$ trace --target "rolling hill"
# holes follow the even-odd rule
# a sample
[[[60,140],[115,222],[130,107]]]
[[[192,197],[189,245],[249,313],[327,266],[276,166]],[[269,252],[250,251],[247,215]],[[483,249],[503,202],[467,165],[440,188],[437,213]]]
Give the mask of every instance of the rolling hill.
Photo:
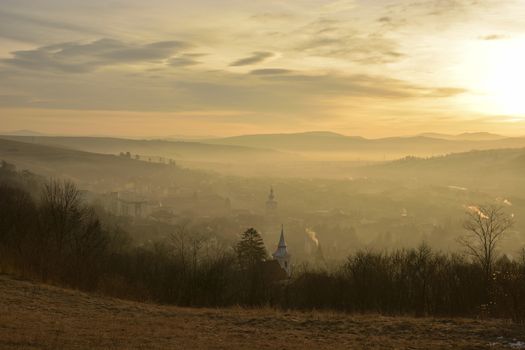
[[[302,154],[315,154],[320,158],[332,158],[330,154],[337,155],[342,159],[371,159],[376,160],[401,158],[408,155],[419,156],[430,156],[477,150],[525,147],[525,138],[508,138],[497,135],[482,133],[470,133],[453,136],[449,135],[430,134],[408,137],[394,137],[371,139],[355,136],[350,136],[329,132],[305,132],[307,133],[246,135],[224,138],[200,140],[208,144],[229,145],[274,149],[281,151],[290,151]]]
[[[435,184],[443,184],[481,190],[505,191],[519,195],[525,191],[525,184],[522,177],[525,172],[525,147],[516,149],[500,149],[464,152],[442,156],[427,158],[407,157],[399,160],[371,165],[354,170],[360,176],[382,178],[387,178],[394,181],[405,182]]]
[[[506,139],[507,137],[501,135],[485,132],[473,132],[469,133],[464,133],[456,135],[445,134],[435,133],[425,133],[418,135],[421,136],[440,139],[450,140],[481,141],[486,141]]]
[[[31,130],[23,129],[19,130],[17,130],[5,132],[0,132],[0,135],[11,136],[46,136],[46,134]]]
[[[101,137],[62,137],[40,136],[0,136],[2,138],[18,141],[96,153],[115,154],[122,152],[130,152],[133,156],[137,154],[143,158],[156,160],[160,157],[174,159],[189,166],[201,167],[209,169],[224,169],[224,165],[230,166],[260,163],[264,165],[262,171],[270,164],[280,163],[287,168],[292,163],[301,163],[312,161],[378,161],[399,159],[407,156],[428,157],[479,150],[518,148],[525,147],[525,138],[510,138],[488,133],[468,133],[457,135],[427,134],[409,137],[395,137],[371,139],[355,136],[350,136],[329,132],[307,132],[288,134],[267,134],[245,135],[225,138],[207,139],[187,141],[141,140]]]
[[[181,161],[216,161],[220,158],[226,162],[237,161],[245,161],[256,158],[259,159],[273,159],[278,158],[283,155],[276,151],[268,149],[253,148],[246,146],[228,145],[208,144],[200,142],[169,141],[159,140],[141,140],[101,137],[64,137],[42,136],[11,136],[7,135],[0,138],[23,142],[70,149],[103,154],[118,154],[121,152],[129,152],[133,155],[137,154],[144,158],[155,157],[171,158]]]
[[[80,183],[107,183],[110,189],[113,183],[122,183],[143,178],[154,179],[172,179],[188,178],[196,181],[205,176],[201,172],[181,168],[177,166],[137,160],[115,155],[101,154],[17,141],[0,139],[0,159],[16,165],[17,169],[25,169],[49,177],[68,178]]]
[[[370,165],[340,161],[310,161],[297,158],[290,160],[274,158],[265,162],[253,155],[259,149],[253,148],[232,148],[245,150],[254,158],[237,162],[237,168],[225,165],[221,169],[220,162],[227,162],[229,158],[212,153],[215,163],[208,162],[207,168],[196,161],[190,164],[207,169],[215,169],[233,174],[287,177],[347,178],[352,177],[386,178],[401,183],[412,181],[430,184],[448,184],[471,188],[474,187],[500,189],[524,188],[521,174],[525,173],[525,148],[498,149],[462,152],[440,156],[420,158],[416,157],[407,157],[392,161],[375,162]],[[77,180],[109,177],[125,179],[156,176],[162,173],[165,178],[176,172],[192,173],[192,170],[152,162],[142,161],[114,155],[80,151],[70,148],[0,139],[0,158],[36,172],[48,176],[66,176]],[[81,148],[99,149],[105,146],[97,146],[96,140],[89,138],[73,138],[64,143]],[[217,152],[224,147],[197,143],[189,146],[194,150],[198,147],[209,148]],[[128,140],[110,139],[109,143],[114,142],[113,148],[125,145]],[[315,138],[342,139],[346,137],[334,135],[314,135]],[[42,142],[54,143],[56,138],[41,138]],[[298,139],[311,137],[312,135],[301,135]],[[148,144],[147,141],[139,141],[139,145]],[[194,170],[194,174],[203,174]],[[108,142],[107,138],[100,142]],[[25,140],[32,139],[16,137]],[[59,138],[60,143],[65,138]],[[287,153],[278,153],[282,156]]]

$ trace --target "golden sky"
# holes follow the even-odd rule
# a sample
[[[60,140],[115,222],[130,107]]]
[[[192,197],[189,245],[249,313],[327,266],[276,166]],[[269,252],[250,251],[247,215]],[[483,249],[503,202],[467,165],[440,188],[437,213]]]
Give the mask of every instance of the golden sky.
[[[316,0],[90,0],[0,0],[0,131],[27,129],[56,134],[128,136],[132,137],[215,136],[257,133],[329,130],[351,135],[376,137],[434,132],[453,133],[487,131],[511,135],[525,135],[525,0]]]

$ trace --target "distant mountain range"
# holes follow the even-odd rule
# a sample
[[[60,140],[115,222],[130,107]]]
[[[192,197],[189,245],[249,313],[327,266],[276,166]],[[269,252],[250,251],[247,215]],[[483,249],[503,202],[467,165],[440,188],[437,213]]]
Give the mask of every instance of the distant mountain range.
[[[420,136],[440,139],[451,140],[479,141],[486,141],[499,140],[507,138],[506,136],[485,132],[474,132],[470,133],[464,133],[456,135],[443,134],[437,133],[425,133],[418,135]]]
[[[361,137],[346,136],[341,134],[330,132],[307,132],[303,133],[277,134],[264,134],[244,135],[224,138],[206,139],[199,141],[211,144],[224,145],[231,145],[261,148],[267,148],[279,150],[298,151],[298,152],[307,151],[339,150],[344,149],[348,150],[351,147],[361,144],[365,139]]]
[[[449,186],[451,190],[466,188],[473,190],[488,191],[496,194],[504,192],[519,195],[525,191],[523,176],[525,172],[525,148],[515,148],[464,152],[429,158],[408,157],[394,161],[380,162],[365,166],[357,164],[351,165],[344,162],[323,162],[313,161],[309,163],[304,161],[277,163],[265,175],[280,177],[284,174],[285,164],[296,171],[288,174],[295,177],[308,176],[309,167],[315,167],[320,170],[315,177],[340,178],[363,178],[388,180],[400,186],[434,185]],[[16,164],[19,169],[28,169],[47,176],[72,178],[77,180],[88,179],[127,179],[156,176],[197,180],[201,173],[187,169],[131,159],[115,155],[101,154],[26,142],[0,139],[0,159]],[[251,168],[255,163],[241,162],[242,168]],[[251,174],[258,175],[258,171]],[[258,169],[263,169],[262,164]]]
[[[487,133],[467,133],[458,135],[426,134],[408,137],[393,137],[374,139],[369,139],[357,136],[347,136],[330,132],[308,132],[304,133],[282,134],[270,134],[248,135],[224,138],[201,140],[201,142],[220,145],[231,145],[271,149],[304,153],[312,152],[344,154],[353,157],[365,158],[370,157],[377,160],[381,156],[388,159],[401,158],[408,155],[421,156],[431,156],[475,150],[525,147],[525,137],[508,137]]]
[[[164,157],[186,162],[243,163],[291,161],[305,160],[332,161],[375,161],[399,159],[408,156],[429,157],[478,150],[517,148],[525,147],[525,137],[509,137],[488,133],[467,133],[455,135],[428,133],[415,136],[369,139],[358,136],[345,136],[336,132],[313,132],[282,134],[264,134],[246,135],[223,138],[215,138],[181,141],[153,140],[140,140],[104,137],[76,137],[4,135],[0,137],[13,140],[98,153],[117,154],[124,152],[150,157]]]

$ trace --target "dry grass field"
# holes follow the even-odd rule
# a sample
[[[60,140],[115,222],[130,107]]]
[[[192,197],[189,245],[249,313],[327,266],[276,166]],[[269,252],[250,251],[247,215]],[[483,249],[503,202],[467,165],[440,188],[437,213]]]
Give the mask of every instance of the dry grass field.
[[[233,309],[193,309],[140,303],[90,295],[85,293],[15,279],[0,274],[0,349],[310,349],[513,349],[525,348],[525,327],[502,321],[487,321],[460,319],[440,319],[378,316],[374,315],[349,315],[325,312],[287,312],[268,309],[257,310]]]

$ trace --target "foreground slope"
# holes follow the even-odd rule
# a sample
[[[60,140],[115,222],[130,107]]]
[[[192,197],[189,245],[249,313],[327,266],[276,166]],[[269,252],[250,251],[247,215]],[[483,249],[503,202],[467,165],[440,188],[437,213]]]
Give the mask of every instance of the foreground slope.
[[[350,316],[333,313],[319,313],[283,312],[271,310],[213,309],[194,309],[153,305],[94,296],[79,292],[14,279],[0,274],[0,349],[7,349],[227,349],[332,349],[336,348],[399,349],[486,349],[525,348],[525,327],[509,324],[503,321],[486,321],[455,319],[419,319],[403,317],[363,316]]]

